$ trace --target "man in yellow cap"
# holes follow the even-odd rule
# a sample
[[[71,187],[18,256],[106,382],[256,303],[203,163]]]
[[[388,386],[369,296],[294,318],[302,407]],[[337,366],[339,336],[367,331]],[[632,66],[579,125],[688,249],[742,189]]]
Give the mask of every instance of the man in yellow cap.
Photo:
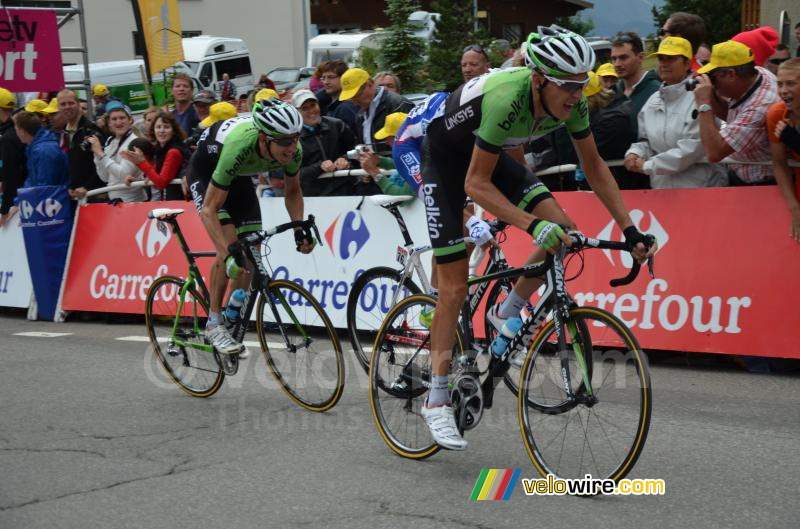
[[[16,101],[13,93],[4,88],[0,88],[0,137],[2,137],[2,170],[0,174],[0,188],[3,192],[0,204],[0,226],[4,225],[13,215],[16,209],[13,205],[18,189],[24,181],[26,176],[25,146],[19,139],[15,131],[12,115],[16,107]]]
[[[753,51],[741,42],[730,40],[713,46],[710,61],[698,71],[697,84],[694,93],[701,138],[707,160],[714,164],[728,157],[734,160],[745,162],[767,162],[772,159],[766,129],[766,114],[769,106],[779,100],[775,75],[761,67],[755,66]],[[731,185],[762,185],[775,183],[770,165],[743,165],[729,164],[729,176]],[[720,129],[715,117],[725,120],[725,125]]]
[[[111,101],[120,101],[119,99],[111,95],[109,88],[103,84],[95,84],[92,90],[92,96],[95,106],[95,118],[99,117],[105,114],[106,112],[105,108],[107,103]]]
[[[341,101],[351,100],[360,110],[356,118],[356,141],[367,145],[372,143],[376,132],[384,126],[386,118],[389,114],[397,112],[407,113],[414,107],[413,103],[398,94],[377,86],[365,70],[358,68],[349,68],[341,78],[342,91],[339,97]]]

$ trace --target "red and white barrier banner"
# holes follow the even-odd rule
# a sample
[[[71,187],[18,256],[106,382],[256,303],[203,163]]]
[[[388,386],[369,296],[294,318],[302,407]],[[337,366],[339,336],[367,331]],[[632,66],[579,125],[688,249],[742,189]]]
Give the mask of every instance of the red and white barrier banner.
[[[38,10],[5,8],[0,11],[0,71],[3,87],[13,92],[41,91],[60,90],[64,85],[61,48],[56,13],[52,10]]]
[[[790,217],[777,186],[763,187],[668,190],[623,192],[625,203],[640,230],[656,236],[660,246],[655,258],[655,279],[651,279],[644,266],[634,284],[616,288],[609,286],[609,280],[627,275],[631,262],[630,254],[597,250],[585,250],[585,270],[579,278],[567,284],[568,290],[579,304],[604,307],[624,321],[634,332],[642,347],[685,351],[800,358],[800,306],[796,298],[800,293],[800,245],[790,238]],[[555,193],[556,199],[586,235],[602,239],[623,240],[623,235],[597,197],[590,193]],[[503,247],[512,265],[522,264],[531,250],[531,237],[514,228]],[[576,257],[566,271],[567,279],[577,271],[580,263]]]
[[[0,306],[6,307],[29,308],[33,290],[19,215],[19,213],[0,229],[0,273]]]
[[[154,203],[124,203],[114,206],[107,204],[89,204],[82,207],[75,232],[62,303],[63,310],[132,313],[144,314],[144,303],[148,289],[156,277],[167,275],[186,277],[188,271],[187,260],[169,226],[164,223],[147,217],[148,212],[156,208],[180,208],[186,212],[177,218],[191,250],[196,251],[214,250],[192,203],[175,201]],[[198,258],[197,262],[206,278],[212,261],[210,258]]]
[[[800,358],[800,306],[794,298],[800,291],[800,246],[790,238],[789,214],[777,187],[623,191],[625,202],[640,229],[656,236],[660,245],[656,258],[656,279],[650,279],[644,269],[633,284],[617,288],[609,287],[609,279],[625,276],[631,263],[629,254],[587,249],[584,273],[567,287],[580,304],[605,307],[629,325],[644,348]],[[145,217],[153,203],[112,205],[94,204],[83,207],[77,225],[63,304],[64,310],[76,310],[142,313],[147,289],[155,277],[168,274],[185,276],[188,266],[177,242],[165,227]],[[394,266],[396,247],[403,242],[393,216],[366,200],[359,210],[360,197],[306,198],[305,213],[314,213],[325,245],[308,255],[297,254],[291,233],[275,236],[266,257],[275,278],[299,281],[318,299],[337,327],[345,327],[346,302],[352,282],[360,271],[373,266]],[[590,193],[556,193],[556,197],[583,232],[592,237],[620,240],[624,237],[596,196]],[[181,207],[187,212],[178,219],[192,251],[213,248],[192,205],[185,202],[161,203],[159,207]],[[533,248],[529,235],[512,228],[503,247],[512,265],[521,265]],[[427,244],[424,208],[418,201],[401,210],[416,243]],[[282,198],[265,198],[260,200],[265,227],[288,221]],[[567,278],[578,271],[577,257],[567,269]],[[210,259],[199,259],[202,271],[207,271]]]

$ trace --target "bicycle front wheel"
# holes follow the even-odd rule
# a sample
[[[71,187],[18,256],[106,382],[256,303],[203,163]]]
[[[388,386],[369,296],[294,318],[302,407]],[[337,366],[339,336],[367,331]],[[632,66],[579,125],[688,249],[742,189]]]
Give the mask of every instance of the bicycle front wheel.
[[[193,397],[209,397],[218,391],[224,379],[224,374],[204,340],[204,331],[208,313],[208,302],[196,290],[193,286],[186,286],[185,299],[181,300],[180,292],[185,285],[185,280],[177,277],[165,276],[156,279],[149,288],[145,304],[145,321],[152,348],[157,358],[171,380],[184,391]]]
[[[373,343],[383,319],[395,302],[407,297],[412,294],[418,294],[422,291],[410,278],[406,278],[401,287],[402,273],[388,267],[374,267],[363,272],[355,281],[349,295],[347,305],[347,323],[350,340],[358,361],[364,369],[368,372]]]
[[[402,300],[390,310],[377,335],[370,364],[370,402],[374,420],[383,439],[395,453],[407,458],[422,459],[435,454],[440,448],[433,439],[420,411],[431,380],[430,326],[423,314],[429,314],[435,306],[437,300],[427,295],[413,295]],[[456,333],[453,356],[457,358],[463,353],[461,337]]]
[[[266,363],[283,390],[294,402],[311,411],[322,412],[332,408],[340,399],[343,391],[345,371],[342,349],[334,328],[327,315],[313,296],[302,287],[291,281],[278,280],[270,282],[268,288],[262,292],[257,305],[257,332]]]
[[[534,466],[541,475],[553,474],[561,478],[582,479],[588,474],[594,478],[619,480],[629,473],[643,449],[649,428],[652,400],[648,361],[632,333],[618,318],[603,310],[591,307],[573,308],[563,330],[566,341],[571,396],[566,391],[554,320],[548,321],[534,339],[522,366],[518,393],[518,412],[523,442]]]

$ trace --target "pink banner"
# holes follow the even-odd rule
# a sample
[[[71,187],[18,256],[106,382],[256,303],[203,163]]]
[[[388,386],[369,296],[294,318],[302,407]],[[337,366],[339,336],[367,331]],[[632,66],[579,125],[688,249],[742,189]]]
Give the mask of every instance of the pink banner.
[[[61,90],[64,84],[61,49],[55,11],[49,10],[32,10],[7,8],[0,11],[0,86],[14,92]]]

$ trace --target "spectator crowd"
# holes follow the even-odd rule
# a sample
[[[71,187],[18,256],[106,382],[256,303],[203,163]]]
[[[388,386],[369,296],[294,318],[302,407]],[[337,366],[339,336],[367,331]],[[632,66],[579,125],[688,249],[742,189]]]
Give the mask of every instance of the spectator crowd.
[[[337,59],[318,64],[308,89],[279,94],[265,75],[254,91],[238,97],[235,83],[225,73],[216,91],[195,91],[191,77],[179,73],[172,78],[171,94],[174,104],[168,108],[150,107],[138,118],[101,83],[92,87],[94,116],[88,115],[88,104],[67,88],[50,97],[22,102],[9,91],[0,87],[0,153],[2,157],[0,226],[14,215],[17,188],[42,185],[66,185],[72,199],[98,201],[188,200],[184,176],[190,156],[203,131],[214,123],[248,111],[254,101],[276,96],[292,103],[303,117],[301,185],[305,196],[348,196],[387,192],[378,167],[380,160],[391,160],[391,147],[381,139],[393,136],[415,104],[402,95],[401,79],[390,71],[371,74]],[[602,158],[617,161],[611,169],[621,189],[778,185],[791,215],[791,235],[800,242],[800,170],[788,162],[800,160],[800,60],[770,26],[740,33],[723,42],[707,44],[705,20],[695,14],[673,13],[660,28],[657,48],[647,55],[644,41],[634,32],[621,32],[611,39],[610,63],[599,64],[583,91],[588,103],[591,128]],[[585,189],[585,179],[567,133],[562,129],[540,138],[532,138],[526,149],[528,161],[537,169],[573,163],[578,169],[542,178],[551,190]],[[465,82],[492,70],[490,55],[480,44],[464,47],[460,67]],[[506,68],[524,65],[521,48],[501,39],[493,44],[503,62],[495,67]],[[283,174],[276,172],[258,177],[270,195],[281,195]],[[331,176],[335,171],[363,168],[355,175]],[[107,192],[90,192],[113,185]],[[799,23],[794,32],[800,41]],[[385,156],[372,158],[369,151]]]

